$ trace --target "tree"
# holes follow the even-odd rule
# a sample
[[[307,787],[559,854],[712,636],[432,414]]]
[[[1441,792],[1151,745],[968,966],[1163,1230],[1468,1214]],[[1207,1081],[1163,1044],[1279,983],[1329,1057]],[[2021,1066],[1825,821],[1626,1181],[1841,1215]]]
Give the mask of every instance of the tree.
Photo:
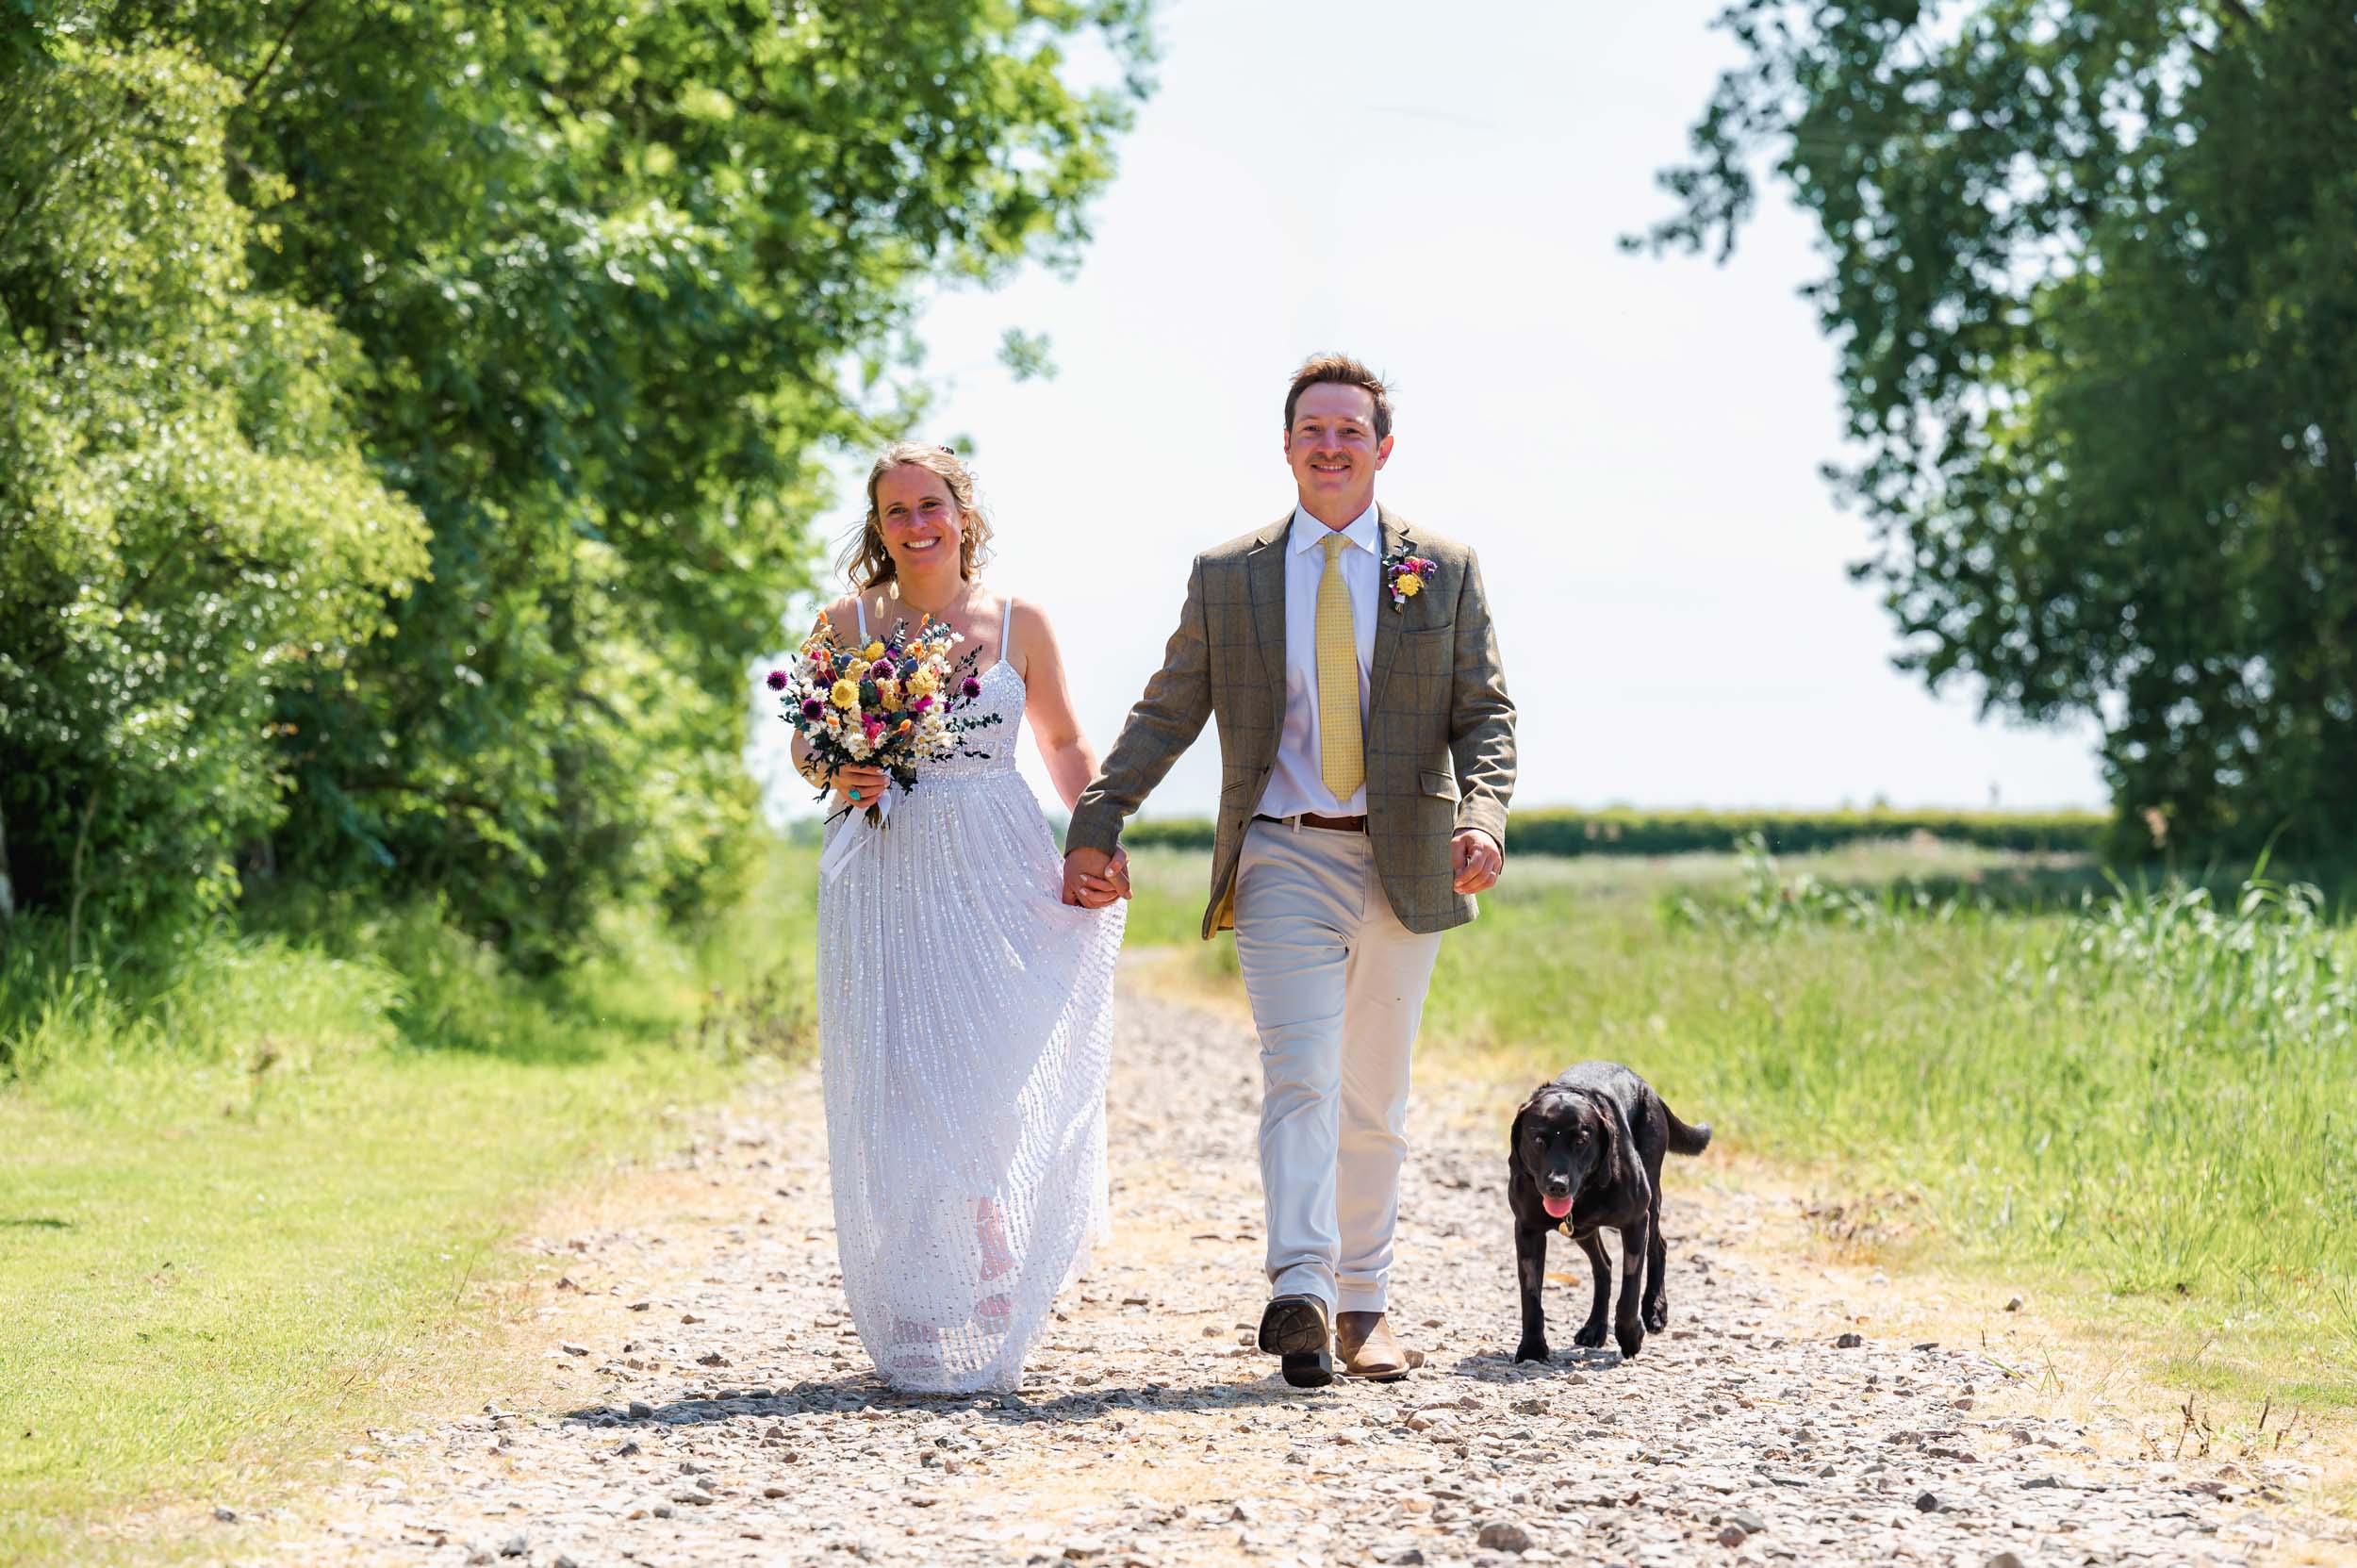
[[[1861,456],[1828,474],[1872,520],[1878,548],[1856,572],[1877,583],[1907,642],[1899,661],[1935,685],[1958,674],[1985,682],[1985,705],[2036,719],[2094,716],[2124,844],[2244,851],[2280,833],[2286,849],[2345,846],[2357,790],[2357,31],[2345,6],[2278,0],[1821,4],[1745,0],[1721,16],[1748,59],[1722,78],[1692,134],[1694,161],[1662,175],[1681,208],[1649,235],[1652,245],[1732,252],[1765,161],[1817,223],[1830,272],[1808,290],[1838,350],[1849,433]]]
[[[484,5],[447,0],[305,0],[192,7],[124,3],[83,14],[91,56],[140,49],[232,85],[214,174],[250,219],[254,287],[299,305],[355,350],[337,377],[377,483],[425,524],[427,556],[375,597],[384,634],[272,689],[272,767],[287,804],[264,857],[288,875],[443,899],[462,920],[530,961],[560,958],[604,896],[652,896],[682,911],[702,902],[750,829],[753,792],[740,765],[751,660],[775,644],[783,602],[809,580],[828,448],[893,433],[913,414],[882,392],[886,371],[914,362],[909,301],[927,276],[994,278],[1029,260],[1067,261],[1086,239],[1085,204],[1111,175],[1111,145],[1144,86],[1144,0],[927,0],[892,6],[775,7],[722,0]],[[1116,85],[1081,91],[1064,45],[1084,30],[1104,37]]]
[[[285,809],[277,699],[349,664],[425,563],[425,521],[370,469],[345,388],[361,368],[357,345],[323,313],[257,283],[246,260],[255,227],[223,181],[223,132],[237,89],[203,64],[168,49],[101,49],[65,30],[19,54],[0,123],[0,875],[18,902],[65,915],[77,945],[85,911],[135,916],[224,905],[235,893],[234,847],[274,827]]]

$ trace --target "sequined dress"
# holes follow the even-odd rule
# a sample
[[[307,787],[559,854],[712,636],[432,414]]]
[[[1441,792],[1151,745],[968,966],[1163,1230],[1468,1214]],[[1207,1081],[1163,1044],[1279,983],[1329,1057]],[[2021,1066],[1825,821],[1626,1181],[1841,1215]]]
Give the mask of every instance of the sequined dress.
[[[1104,1101],[1110,1041],[1113,972],[1125,923],[1122,904],[1093,912],[1061,903],[1062,862],[1047,819],[1014,761],[1026,686],[1004,657],[981,674],[981,693],[964,712],[1000,716],[965,738],[981,755],[931,763],[914,790],[897,794],[884,829],[847,817],[828,831],[870,835],[819,890],[819,1026],[832,1182],[843,1286],[865,1350],[894,1387],[929,1394],[1014,1390],[1061,1288],[1080,1271],[1107,1222]]]

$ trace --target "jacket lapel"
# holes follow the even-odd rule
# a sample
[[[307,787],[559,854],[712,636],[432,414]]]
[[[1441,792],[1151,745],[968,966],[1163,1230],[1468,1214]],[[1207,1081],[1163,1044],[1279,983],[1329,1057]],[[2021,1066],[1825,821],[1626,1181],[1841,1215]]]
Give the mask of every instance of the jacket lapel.
[[[1270,705],[1270,743],[1273,755],[1277,736],[1281,731],[1286,703],[1286,565],[1292,519],[1290,514],[1263,533],[1247,558],[1246,570],[1253,610],[1256,648],[1262,666]]]
[[[1381,563],[1403,551],[1409,537],[1407,529],[1388,511],[1378,507],[1378,580],[1375,612],[1376,620],[1369,682],[1369,716],[1380,705],[1385,684],[1394,659],[1403,618],[1398,606],[1393,605],[1388,587],[1380,579]]]

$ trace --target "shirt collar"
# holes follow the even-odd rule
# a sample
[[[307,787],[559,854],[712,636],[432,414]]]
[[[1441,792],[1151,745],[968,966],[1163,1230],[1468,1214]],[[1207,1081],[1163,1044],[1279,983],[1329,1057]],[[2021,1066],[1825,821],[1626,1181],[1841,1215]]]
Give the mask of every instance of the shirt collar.
[[[1297,504],[1293,517],[1289,539],[1289,553],[1300,553],[1314,548],[1332,531]],[[1372,554],[1379,553],[1379,506],[1372,501],[1367,509],[1341,531],[1344,536]]]

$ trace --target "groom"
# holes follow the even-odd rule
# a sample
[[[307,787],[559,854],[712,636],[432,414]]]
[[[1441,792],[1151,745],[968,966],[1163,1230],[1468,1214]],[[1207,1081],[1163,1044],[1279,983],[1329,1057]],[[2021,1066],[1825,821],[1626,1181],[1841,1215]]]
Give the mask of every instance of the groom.
[[[1330,1383],[1338,1353],[1346,1376],[1395,1381],[1423,1359],[1399,1345],[1385,1322],[1412,1044],[1442,931],[1475,917],[1475,895],[1497,881],[1515,761],[1513,719],[1475,553],[1376,506],[1374,483],[1393,449],[1389,389],[1374,373],[1346,355],[1319,355],[1296,371],[1285,401],[1284,452],[1298,491],[1290,516],[1198,555],[1164,660],[1071,817],[1064,874],[1065,901],[1081,903],[1085,878],[1107,876],[1122,825],[1211,718],[1217,718],[1223,777],[1205,937],[1229,927],[1261,1041],[1264,1086],[1260,1143],[1271,1292],[1258,1338],[1295,1387]]]

